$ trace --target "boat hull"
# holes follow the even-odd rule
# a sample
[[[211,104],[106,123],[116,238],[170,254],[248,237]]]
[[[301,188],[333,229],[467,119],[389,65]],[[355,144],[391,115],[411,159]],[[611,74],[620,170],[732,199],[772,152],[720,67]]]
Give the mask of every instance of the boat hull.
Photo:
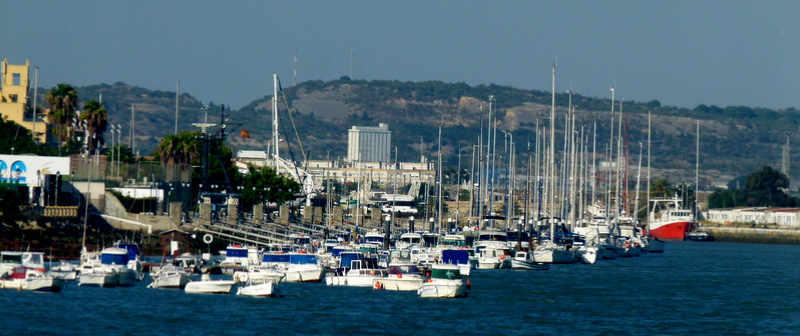
[[[536,262],[528,260],[524,260],[512,259],[511,261],[512,269],[517,270],[547,270],[551,267],[549,263],[540,262]]]
[[[409,291],[415,291],[419,289],[425,281],[421,277],[415,278],[411,278],[407,276],[402,278],[382,278],[373,280],[373,285],[374,289],[379,290]]]
[[[78,276],[78,285],[86,287],[115,287],[119,282],[119,277],[117,273],[96,272],[82,273]]]
[[[673,222],[655,223],[651,223],[649,233],[650,236],[664,240],[684,240],[687,232],[691,229],[692,224],[688,221],[671,221]]]
[[[420,297],[427,298],[463,298],[467,297],[467,288],[462,280],[449,280],[435,279],[431,282],[424,283],[417,292]]]
[[[279,297],[280,294],[277,283],[268,282],[261,284],[244,286],[239,288],[237,295],[251,296],[260,297]]]
[[[210,280],[208,281],[191,281],[187,283],[184,289],[186,293],[205,294],[230,294],[232,289],[236,282],[232,280]]]

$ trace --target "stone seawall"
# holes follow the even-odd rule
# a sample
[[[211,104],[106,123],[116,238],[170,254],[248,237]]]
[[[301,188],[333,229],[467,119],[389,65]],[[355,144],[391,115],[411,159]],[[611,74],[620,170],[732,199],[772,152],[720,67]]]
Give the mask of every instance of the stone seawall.
[[[715,236],[716,241],[731,242],[753,243],[776,244],[783,244],[800,245],[800,229],[764,228],[760,228],[737,226],[708,226],[704,225],[701,229]]]

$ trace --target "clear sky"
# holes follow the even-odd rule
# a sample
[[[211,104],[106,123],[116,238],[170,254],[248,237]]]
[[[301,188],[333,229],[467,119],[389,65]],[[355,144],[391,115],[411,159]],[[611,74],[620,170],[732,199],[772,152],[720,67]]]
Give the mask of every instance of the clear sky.
[[[174,91],[176,82],[181,81],[181,91],[206,102],[241,107],[272,92],[272,73],[277,73],[285,87],[292,85],[295,49],[297,57],[297,81],[335,79],[352,73],[353,79],[380,80],[465,82],[470,85],[491,84],[550,91],[550,64],[557,63],[557,90],[610,98],[609,88],[615,85],[618,98],[645,102],[657,98],[662,104],[691,108],[701,103],[721,106],[738,105],[773,108],[800,107],[800,1],[638,1],[513,1],[431,0],[375,1],[74,1],[0,0],[0,57],[18,65],[28,59],[39,68],[39,86],[49,88],[60,82],[80,86],[121,81],[150,89]]]

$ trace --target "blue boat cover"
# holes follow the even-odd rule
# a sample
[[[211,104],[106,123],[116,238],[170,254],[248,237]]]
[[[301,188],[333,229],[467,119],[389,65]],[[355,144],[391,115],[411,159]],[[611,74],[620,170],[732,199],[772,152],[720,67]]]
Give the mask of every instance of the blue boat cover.
[[[467,250],[442,250],[442,255],[443,263],[450,264],[468,264],[469,254]]]

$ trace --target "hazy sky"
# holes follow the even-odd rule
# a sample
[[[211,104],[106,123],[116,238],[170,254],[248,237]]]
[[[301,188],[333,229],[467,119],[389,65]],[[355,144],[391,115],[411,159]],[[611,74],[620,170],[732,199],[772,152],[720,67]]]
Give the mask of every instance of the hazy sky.
[[[0,56],[17,65],[28,59],[39,68],[39,87],[51,88],[60,81],[80,86],[121,81],[150,89],[174,91],[176,81],[181,81],[181,90],[202,100],[239,108],[253,100],[272,93],[272,73],[277,73],[285,87],[292,85],[295,49],[297,56],[297,81],[337,79],[352,72],[353,79],[380,80],[465,82],[470,85],[491,84],[550,91],[551,64],[557,62],[557,90],[610,98],[609,86],[616,86],[617,97],[638,101],[657,99],[663,104],[691,108],[701,103],[720,106],[737,105],[774,108],[800,107],[800,1],[429,1],[345,1],[72,1],[0,0]]]

